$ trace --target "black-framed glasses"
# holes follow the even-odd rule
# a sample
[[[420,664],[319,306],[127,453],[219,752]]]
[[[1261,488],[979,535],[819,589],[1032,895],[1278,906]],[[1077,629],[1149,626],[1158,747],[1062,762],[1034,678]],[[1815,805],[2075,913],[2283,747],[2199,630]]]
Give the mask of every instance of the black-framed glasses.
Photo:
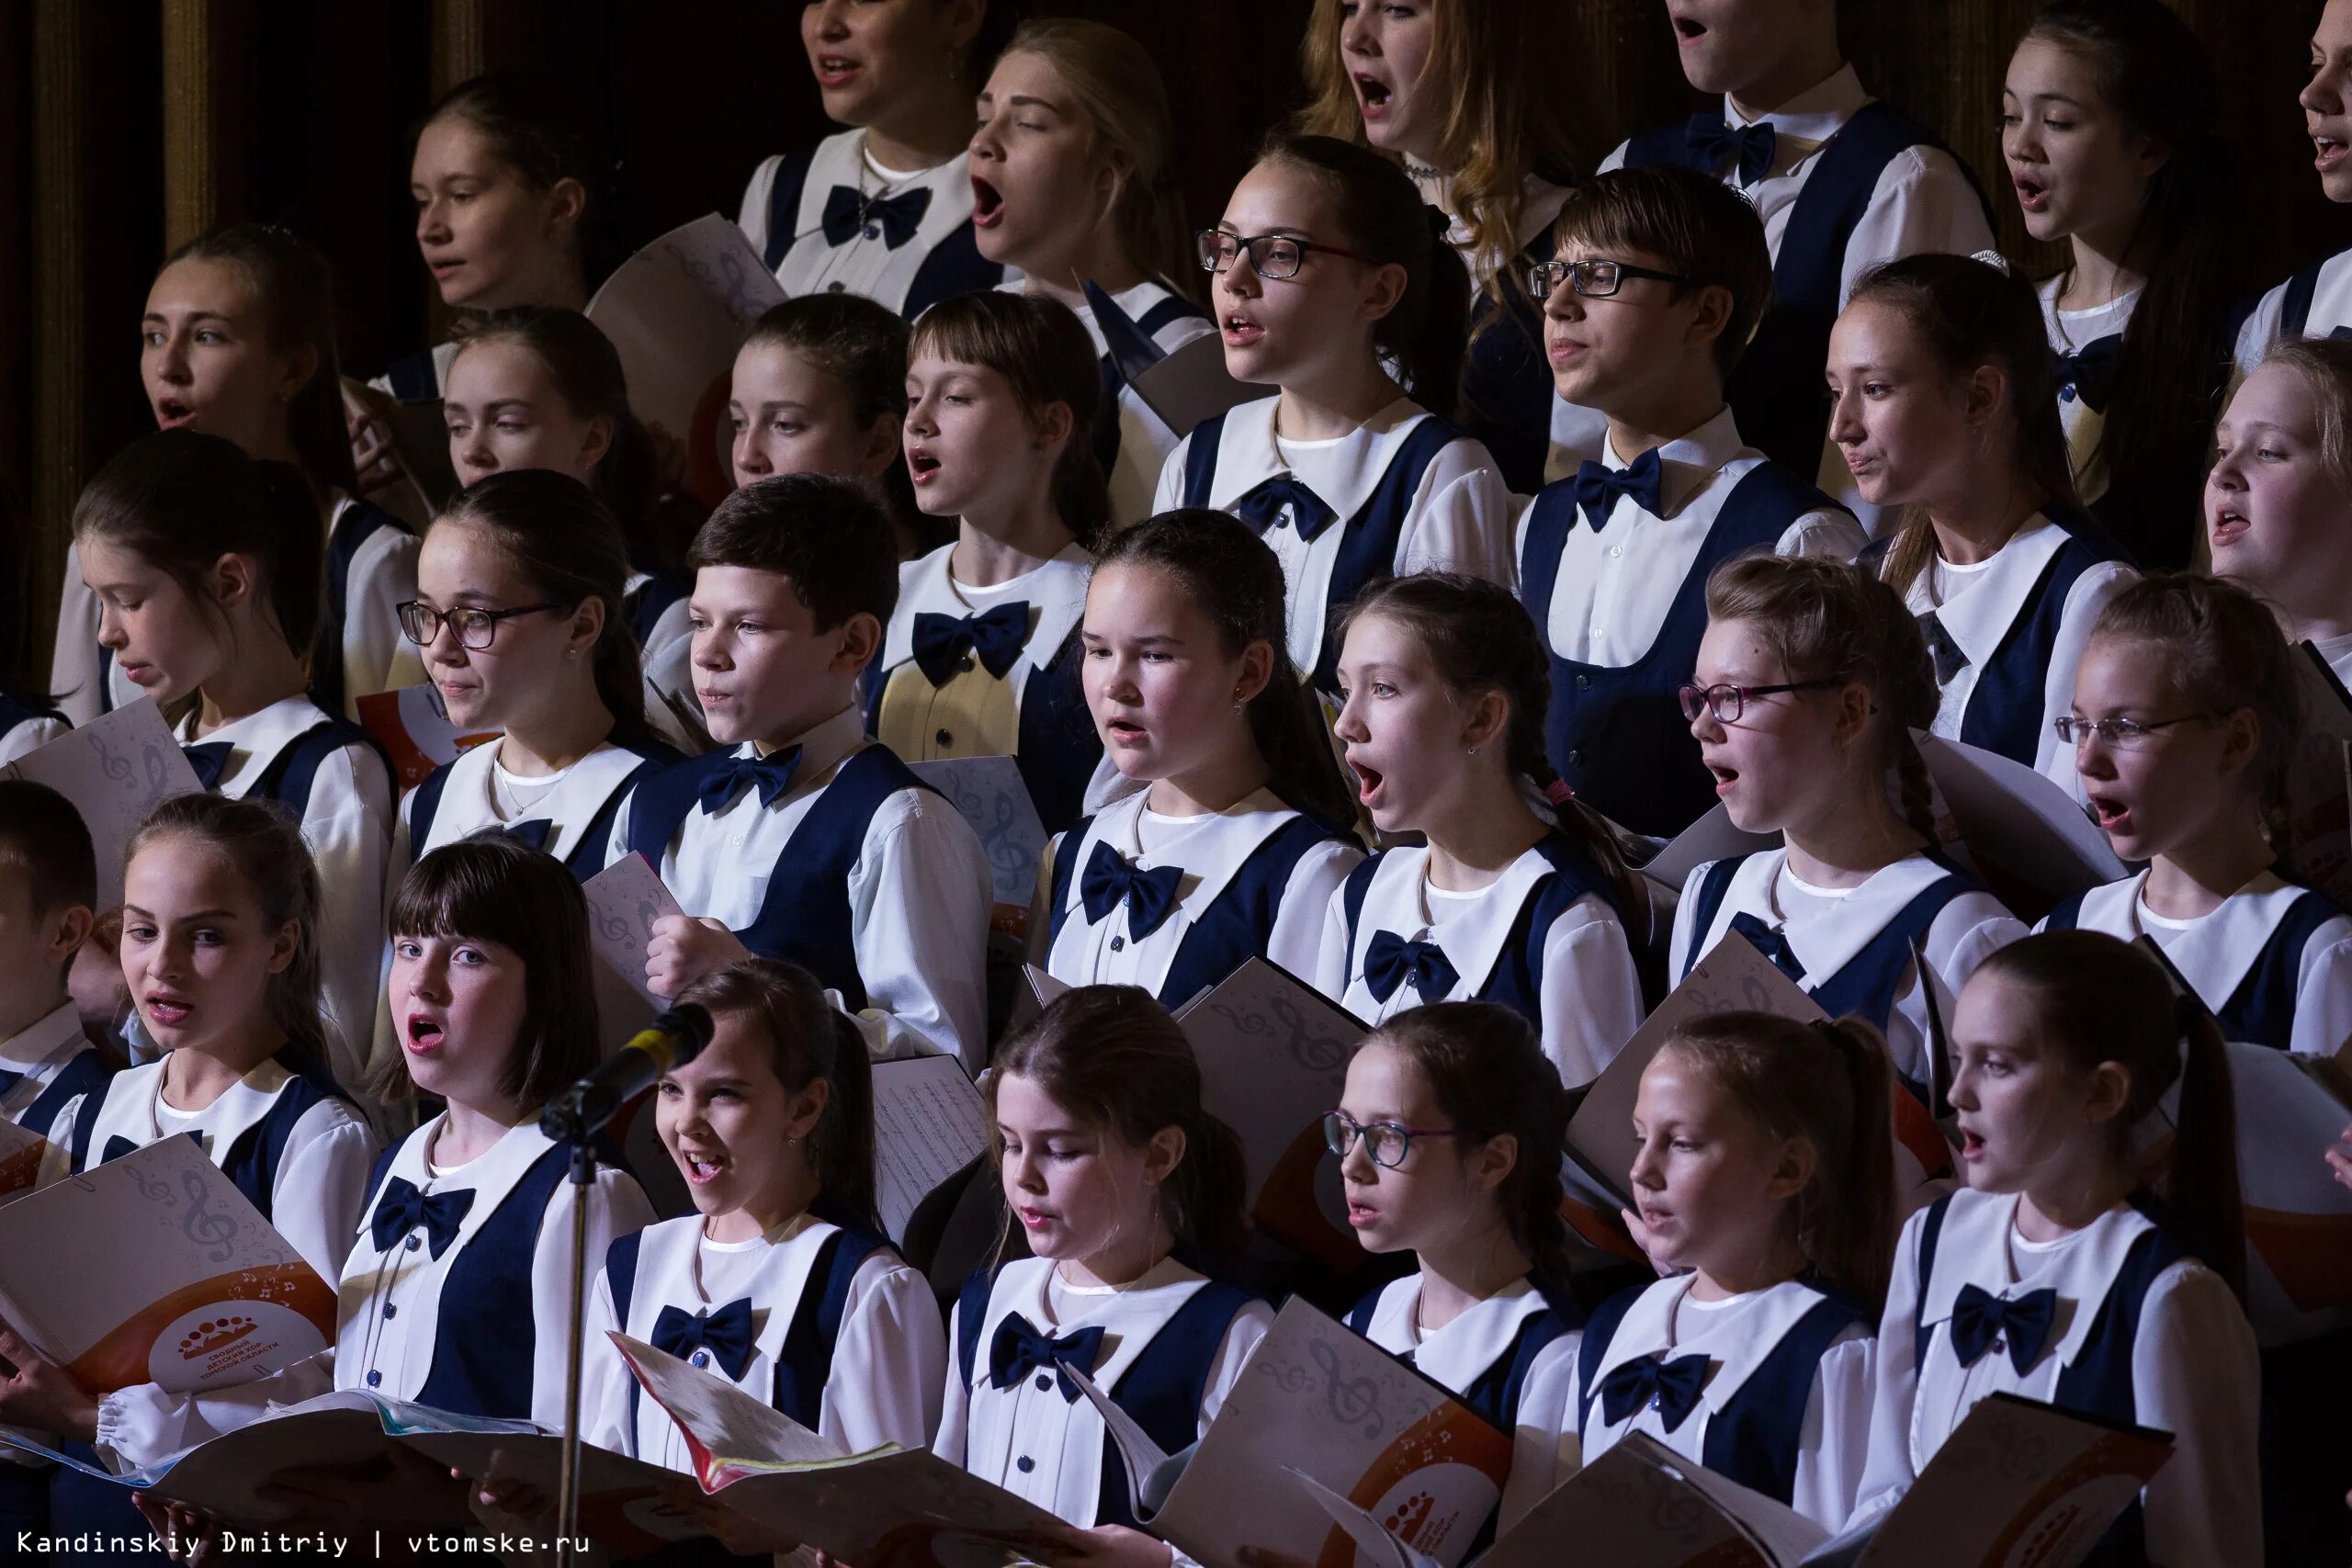
[[[453,630],[460,646],[470,650],[481,650],[492,647],[499,623],[513,617],[565,608],[550,602],[493,610],[466,605],[444,613],[413,599],[394,606],[401,631],[408,640],[421,648],[435,642],[445,624]]]
[[[1362,1138],[1374,1166],[1394,1169],[1405,1160],[1415,1137],[1457,1137],[1464,1135],[1460,1129],[1412,1128],[1390,1120],[1361,1124],[1344,1111],[1337,1109],[1325,1112],[1320,1121],[1327,1148],[1343,1159]]]
[[[1280,280],[1296,276],[1308,254],[1323,253],[1373,264],[1374,258],[1338,246],[1285,235],[1241,236],[1217,227],[1200,231],[1196,236],[1196,253],[1202,269],[1214,274],[1225,274],[1246,247],[1253,270],[1262,277]]]
[[[1524,277],[1534,299],[1546,300],[1563,281],[1571,281],[1575,294],[1583,298],[1607,298],[1614,296],[1627,278],[1645,278],[1680,285],[1694,285],[1696,280],[1682,276],[1611,260],[1561,261],[1555,260],[1531,264]]]
[[[2068,714],[2052,719],[2052,728],[2063,744],[2080,746],[2095,737],[2109,745],[2126,750],[2145,746],[2155,733],[2183,723],[2217,718],[2222,716],[2210,713],[2197,713],[2158,721],[2142,721],[2127,718],[2092,719]]]
[[[1703,708],[1719,723],[1731,724],[1739,721],[1748,702],[1770,695],[1840,686],[1846,682],[1826,678],[1798,682],[1759,685],[1716,684],[1705,687],[1687,683],[1679,689],[1680,708],[1687,721],[1695,721]]]

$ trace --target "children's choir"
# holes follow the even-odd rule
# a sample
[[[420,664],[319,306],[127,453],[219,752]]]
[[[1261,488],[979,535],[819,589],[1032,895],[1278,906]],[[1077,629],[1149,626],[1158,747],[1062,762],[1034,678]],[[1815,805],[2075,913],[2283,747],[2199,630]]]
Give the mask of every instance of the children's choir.
[[[1002,0],[819,0],[801,30],[834,136],[759,164],[739,221],[788,298],[748,327],[725,389],[734,491],[705,514],[584,305],[616,256],[594,139],[529,84],[487,76],[435,104],[413,144],[418,247],[461,331],[345,392],[327,259],[279,227],[222,228],[168,257],[144,301],[140,376],[158,426],[100,468],[76,503],[54,648],[0,642],[0,764],[152,698],[196,779],[118,844],[46,785],[0,776],[0,1115],[41,1141],[17,1197],[185,1134],[337,1294],[330,1348],[245,1383],[93,1387],[0,1320],[0,1424],[79,1461],[0,1463],[8,1524],[204,1549],[234,1527],[108,1482],[333,1389],[561,1428],[576,1270],[587,1280],[579,1430],[589,1444],[690,1472],[695,1448],[605,1331],[667,1351],[849,1450],[924,1449],[1065,1522],[1040,1561],[1167,1568],[1120,1427],[1178,1454],[1211,1435],[1286,1294],[1321,1303],[1509,1438],[1510,1471],[1458,1568],[1634,1433],[1837,1532],[1886,1514],[1991,1394],[2169,1432],[2171,1457],[2098,1542],[2092,1561],[2173,1568],[2342,1561],[2352,1314],[2257,1235],[2280,1168],[2352,1180],[2352,1146],[2278,1149],[2238,1103],[2245,1065],[2352,1049],[2352,918],[2339,907],[2352,711],[2351,264],[2325,257],[2235,309],[2221,83],[2190,29],[2158,0],[2052,0],[2018,40],[2002,85],[2003,166],[2027,231],[2066,253],[2039,282],[1996,255],[1980,173],[1860,84],[1827,0],[1668,0],[1663,18],[1708,109],[1577,170],[1554,12],[1495,0],[1317,0],[1300,55],[1307,100],[1213,214],[1184,215],[1170,85],[1140,43],[1102,22],[1018,20]],[[1257,959],[1354,1016],[1322,1121],[1291,1129],[1350,1233],[1300,1250],[1227,1118],[1251,1086],[1204,1079],[1192,1002]],[[288,1469],[269,1495],[323,1527],[549,1536],[559,1504],[544,1486],[406,1460],[366,1474]],[[998,1228],[948,1272],[936,1223],[884,1223],[878,1076],[912,1057],[975,1079],[989,1155],[924,1206]],[[573,1158],[538,1113],[599,1062],[628,988],[707,1012],[710,1043],[659,1075],[646,1139]],[[2004,877],[1982,810],[1928,756],[1964,757],[2019,821],[2103,834],[2125,874],[2051,898]],[[2301,100],[2326,195],[2352,201],[2352,0],[2328,0]],[[1725,949],[1751,948],[1811,1000],[1644,1021]],[[636,856],[673,898],[612,976],[585,883]],[[382,398],[439,403],[458,491],[417,506]],[[673,1500],[714,1558],[800,1551],[681,1479]],[[1216,413],[1154,391],[1154,367],[1213,341],[1235,391]],[[1618,1106],[1630,1167],[1563,1176],[1577,1105]],[[23,577],[31,522],[0,488],[0,565]],[[1623,1209],[1606,1242],[1576,1225],[1589,1175]],[[966,765],[996,757],[1017,784],[976,805]],[[420,767],[410,704],[450,731]]]

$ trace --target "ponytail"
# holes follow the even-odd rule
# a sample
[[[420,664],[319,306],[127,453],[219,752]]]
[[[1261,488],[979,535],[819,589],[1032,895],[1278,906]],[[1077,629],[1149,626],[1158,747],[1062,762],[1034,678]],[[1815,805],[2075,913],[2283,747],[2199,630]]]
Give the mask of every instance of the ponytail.
[[[853,1019],[829,1004],[816,979],[797,964],[775,959],[753,958],[731,963],[695,980],[681,991],[676,1000],[701,1006],[713,1014],[740,1014],[768,1042],[775,1076],[789,1093],[797,1094],[820,1078],[828,1085],[826,1103],[805,1140],[807,1162],[831,1210],[867,1226],[877,1226],[876,1188],[871,1062],[862,1035]]]
[[[1272,548],[1232,514],[1209,509],[1183,508],[1162,513],[1114,536],[1102,547],[1097,570],[1122,564],[1172,574],[1203,615],[1216,627],[1226,657],[1238,658],[1254,642],[1268,643],[1274,667],[1263,689],[1248,702],[1249,729],[1270,774],[1270,787],[1294,808],[1338,829],[1355,820],[1355,800],[1341,777],[1317,696],[1300,679],[1287,656],[1285,582],[1280,562]]]

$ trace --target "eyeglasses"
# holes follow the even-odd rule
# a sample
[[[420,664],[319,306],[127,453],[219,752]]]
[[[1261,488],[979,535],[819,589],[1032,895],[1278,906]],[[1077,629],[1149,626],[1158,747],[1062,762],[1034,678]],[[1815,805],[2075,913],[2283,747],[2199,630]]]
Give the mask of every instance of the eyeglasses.
[[[1361,1137],[1374,1166],[1388,1169],[1400,1166],[1409,1153],[1412,1139],[1419,1137],[1459,1137],[1464,1135],[1460,1130],[1412,1128],[1392,1121],[1359,1123],[1342,1111],[1333,1110],[1323,1114],[1321,1123],[1326,1145],[1334,1155],[1345,1158]]]
[[[1691,683],[1681,686],[1679,693],[1680,707],[1687,721],[1695,721],[1703,707],[1718,723],[1730,724],[1739,721],[1748,702],[1770,695],[1839,686],[1844,683],[1828,678],[1763,685],[1716,684],[1703,688]]]
[[[443,612],[413,600],[400,603],[394,607],[401,630],[408,640],[421,647],[434,643],[445,625],[451,626],[461,647],[472,651],[491,648],[500,623],[513,617],[564,608],[558,604],[546,603],[493,610],[469,606]]]
[[[1323,253],[1373,264],[1374,258],[1340,247],[1284,235],[1239,236],[1225,230],[1213,228],[1200,231],[1196,236],[1196,254],[1203,270],[1216,274],[1227,273],[1241,252],[1247,249],[1253,270],[1262,277],[1279,280],[1295,276],[1309,253]]]
[[[2074,716],[2062,716],[2052,720],[2052,727],[2061,743],[2080,746],[2095,737],[2113,747],[2129,750],[2146,746],[2155,733],[2182,723],[2218,718],[2220,714],[2198,713],[2159,721],[2145,722],[2126,718],[2090,719]]]
[[[1554,260],[1532,264],[1524,277],[1535,300],[1547,300],[1563,281],[1572,281],[1574,294],[1583,298],[1607,298],[1614,296],[1627,278],[1646,278],[1679,285],[1695,286],[1696,279],[1611,260],[1564,261]]]

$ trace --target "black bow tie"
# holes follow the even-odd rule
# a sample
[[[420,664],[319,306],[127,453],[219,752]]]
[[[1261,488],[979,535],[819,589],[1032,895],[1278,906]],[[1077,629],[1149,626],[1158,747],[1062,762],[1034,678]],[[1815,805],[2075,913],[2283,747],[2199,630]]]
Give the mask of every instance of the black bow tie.
[[[1745,937],[1792,981],[1803,982],[1806,969],[1794,953],[1783,931],[1772,929],[1755,915],[1744,911],[1734,914],[1729,923],[1730,930]]]
[[[867,197],[853,186],[837,185],[830,191],[821,219],[823,235],[830,245],[841,245],[862,234],[867,238],[882,238],[888,250],[897,250],[913,237],[933,195],[928,187],[916,186],[893,197]]]
[[[1969,666],[1972,661],[1934,611],[1919,614],[1917,619],[1932,658],[1939,687],[1948,685],[1960,671]]]
[[[989,1384],[999,1390],[1009,1389],[1033,1371],[1052,1371],[1066,1402],[1075,1403],[1080,1393],[1065,1368],[1068,1363],[1091,1375],[1097,1363],[1105,1329],[1094,1326],[1058,1337],[1047,1337],[1016,1311],[1000,1321],[989,1348]]]
[[[403,1178],[390,1177],[371,1216],[371,1237],[378,1251],[390,1251],[396,1242],[421,1225],[425,1229],[431,1257],[437,1260],[455,1240],[461,1221],[469,1210],[475,1196],[473,1189],[446,1190],[427,1195]]]
[[[1621,1364],[1602,1379],[1600,1391],[1605,1421],[1611,1426],[1626,1421],[1645,1404],[1659,1411],[1667,1432],[1677,1429],[1695,1408],[1711,1367],[1707,1356],[1693,1353],[1668,1360],[1649,1355]]]
[[[1231,509],[1262,536],[1286,518],[1302,540],[1311,540],[1338,518],[1335,510],[1305,483],[1285,473],[1262,481],[1236,500]]]
[[[229,761],[233,750],[232,744],[226,741],[207,741],[182,747],[183,751],[201,787],[208,791],[215,788]]]
[[[956,674],[964,654],[970,650],[992,677],[1002,680],[1019,658],[1027,636],[1030,606],[1024,600],[1000,604],[979,615],[960,617],[928,612],[916,614],[910,633],[914,661],[934,687],[943,686]]]
[[[1777,152],[1777,130],[1767,120],[1736,128],[1711,112],[1694,115],[1685,130],[1686,150],[1706,171],[1718,175],[1736,165],[1741,186],[1753,186],[1769,174]]]
[[[1387,930],[1374,934],[1367,951],[1364,971],[1365,983],[1376,1000],[1385,1002],[1409,977],[1420,999],[1426,1003],[1446,999],[1459,980],[1459,973],[1435,941],[1408,941]]]
[[[1662,515],[1662,462],[1657,448],[1645,450],[1623,470],[1614,470],[1593,459],[1584,459],[1572,481],[1576,501],[1589,526],[1597,533],[1603,529],[1619,498],[1632,497],[1645,513]]]
[[[2053,355],[2053,370],[2062,401],[2080,400],[2094,412],[2104,412],[2109,400],[2122,341],[2121,334],[2111,334],[2088,343],[2074,355],[2060,354]]]
[[[130,1138],[119,1135],[110,1135],[104,1145],[99,1163],[108,1163],[146,1146]],[[191,1129],[174,1135],[185,1137],[196,1145],[199,1151],[206,1151],[205,1140],[199,1131]]]
[[[2023,1376],[2043,1352],[2055,1319],[2057,1292],[2048,1288],[2029,1292],[2014,1299],[1998,1298],[1970,1283],[1959,1290],[1951,1321],[1953,1348],[1962,1367],[1973,1366],[2000,1338],[2006,1337],[2007,1352],[2017,1374]]]
[[[801,748],[797,745],[763,757],[738,756],[714,770],[702,787],[697,800],[707,814],[714,816],[726,809],[747,785],[756,790],[762,808],[769,807],[789,785],[801,758]]]
[[[749,1365],[753,1348],[753,1323],[751,1299],[743,1297],[706,1314],[691,1314],[673,1305],[662,1307],[650,1340],[655,1348],[700,1366],[696,1353],[706,1352],[731,1380],[741,1380]]]
[[[552,818],[541,818],[520,820],[502,825],[495,829],[498,834],[516,840],[535,850],[544,850],[554,828]]]
[[[1090,922],[1098,923],[1107,918],[1123,899],[1127,904],[1129,935],[1139,941],[1152,934],[1174,909],[1182,874],[1181,867],[1170,865],[1143,871],[1107,843],[1098,841],[1080,876],[1080,894]]]

